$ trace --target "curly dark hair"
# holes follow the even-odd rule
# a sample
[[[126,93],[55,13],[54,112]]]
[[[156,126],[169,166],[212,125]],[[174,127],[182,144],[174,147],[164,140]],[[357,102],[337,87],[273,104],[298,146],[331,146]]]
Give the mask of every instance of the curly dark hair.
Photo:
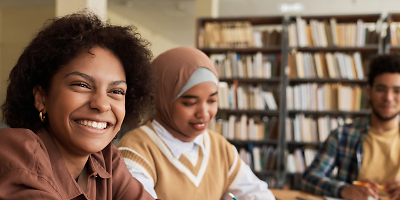
[[[384,73],[400,73],[400,54],[387,54],[383,55],[377,55],[371,59],[369,67],[368,82],[369,86],[373,86],[374,81],[375,77]]]
[[[43,127],[43,125],[39,118],[39,113],[34,104],[33,88],[37,85],[42,87],[45,92],[48,93],[53,77],[62,67],[68,63],[83,51],[89,51],[92,47],[97,46],[111,51],[119,58],[125,71],[128,89],[126,93],[125,102],[126,115],[123,124],[126,126],[133,127],[139,124],[145,114],[153,108],[154,70],[151,65],[152,53],[148,48],[149,42],[141,38],[140,34],[136,32],[136,27],[130,26],[119,26],[111,25],[107,22],[103,22],[99,17],[92,13],[85,11],[58,18],[49,20],[42,29],[25,49],[19,58],[17,63],[11,71],[9,76],[6,100],[2,106],[3,112],[3,117],[6,124],[13,128],[27,128],[35,131]]]

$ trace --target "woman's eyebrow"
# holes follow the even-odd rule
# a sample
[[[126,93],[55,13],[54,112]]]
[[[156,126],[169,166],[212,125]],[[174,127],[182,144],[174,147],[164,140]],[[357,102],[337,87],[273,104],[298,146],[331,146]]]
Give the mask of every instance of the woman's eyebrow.
[[[210,95],[210,96],[214,96],[214,95],[218,94],[218,91],[216,91],[216,92]]]
[[[200,98],[198,96],[192,95],[184,95],[186,96],[181,96],[181,98],[189,99],[190,98]]]
[[[73,71],[75,72],[68,73],[66,76],[66,77],[76,75],[76,76],[80,76],[85,79],[93,83],[95,82],[95,79],[91,76],[84,73],[79,72],[77,71]],[[113,86],[121,84],[127,84],[125,80],[116,80],[118,81],[114,81],[109,84],[109,86]]]
[[[95,82],[93,77],[89,75],[76,71],[69,73],[64,77],[74,76],[72,75],[80,76],[85,79],[90,81],[91,82]]]

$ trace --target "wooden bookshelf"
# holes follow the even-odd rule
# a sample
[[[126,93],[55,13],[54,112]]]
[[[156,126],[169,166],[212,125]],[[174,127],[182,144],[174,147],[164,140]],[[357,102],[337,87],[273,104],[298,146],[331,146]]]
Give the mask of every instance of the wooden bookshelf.
[[[278,121],[278,139],[250,140],[229,139],[231,143],[237,147],[244,148],[262,147],[264,145],[276,147],[278,153],[276,163],[276,170],[263,170],[255,174],[260,177],[267,175],[274,175],[278,184],[273,187],[282,188],[293,180],[286,178],[295,176],[298,182],[299,172],[287,173],[285,151],[290,153],[312,147],[316,149],[321,145],[321,141],[286,141],[286,119],[295,117],[299,115],[312,119],[318,119],[327,116],[338,119],[354,118],[368,115],[370,112],[367,107],[355,110],[346,111],[342,110],[300,110],[288,109],[287,104],[291,97],[286,94],[287,87],[303,84],[341,84],[345,86],[365,88],[367,84],[366,76],[368,72],[367,67],[371,58],[375,55],[383,53],[383,42],[380,37],[382,20],[380,14],[363,14],[359,15],[334,15],[312,16],[287,16],[220,18],[202,18],[197,20],[196,33],[196,43],[198,48],[210,57],[216,54],[222,55],[232,53],[240,55],[253,55],[259,53],[263,55],[270,54],[276,54],[279,61],[279,71],[276,75],[267,78],[235,76],[229,77],[220,76],[220,81],[232,85],[236,84],[253,85],[263,84],[273,87],[276,102],[278,106],[278,110],[260,109],[245,109],[229,108],[219,109],[217,116],[227,117],[231,115],[259,116],[276,117]],[[247,43],[252,45],[234,45],[237,43],[215,43],[209,46],[205,38],[207,38],[205,28],[207,23],[239,22],[238,21],[250,23],[255,31],[260,31],[262,27],[280,27],[279,45],[261,45],[257,42]],[[353,75],[346,74],[346,78],[339,77],[331,77],[309,76],[300,78],[291,76],[290,69],[293,62],[291,55],[298,52],[307,53],[313,55],[317,53],[324,55],[330,53],[335,56],[339,53],[346,56],[346,65],[355,67],[356,53],[361,57],[357,61],[362,67],[362,76],[357,75],[358,71],[353,70]],[[305,21],[308,26],[311,20],[315,23],[324,23],[324,27],[331,26],[330,20],[334,18],[336,25],[340,25],[339,30],[349,28],[353,30],[359,30],[361,36],[356,37],[357,41],[336,43],[331,39],[328,45],[320,41],[317,45],[292,45],[294,41],[289,41],[291,36],[291,26],[300,18]],[[400,14],[396,15],[391,14],[391,19],[400,22]],[[298,189],[294,183],[292,189]],[[258,38],[256,33],[253,40]],[[360,104],[360,106],[368,106],[365,104]],[[353,65],[348,65],[351,60]],[[240,121],[240,116],[235,119]],[[391,50],[396,49],[391,46]]]
[[[384,45],[385,48],[384,53],[388,54],[391,53],[400,53],[400,37],[397,36],[400,36],[400,13],[389,13],[385,21],[387,24],[387,30]],[[397,39],[392,38],[393,36],[394,33],[396,38]]]

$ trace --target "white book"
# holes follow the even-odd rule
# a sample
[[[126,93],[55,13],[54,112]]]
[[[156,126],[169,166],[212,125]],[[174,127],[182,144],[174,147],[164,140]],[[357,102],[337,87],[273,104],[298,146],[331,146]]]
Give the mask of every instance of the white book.
[[[254,67],[252,61],[252,57],[250,55],[246,55],[248,56],[245,56],[246,62],[246,66],[247,74],[246,72],[247,78],[254,78],[255,73],[252,73],[257,71],[254,71]]]
[[[263,78],[270,78],[272,77],[271,70],[272,70],[271,63],[270,61],[267,61],[263,63],[263,74],[264,74]]]
[[[325,28],[325,24],[322,22],[318,22],[318,29],[319,33],[320,45],[323,47],[327,47],[328,45],[328,44]]]
[[[340,74],[341,78],[347,78],[347,72],[343,56],[343,54],[338,52],[335,52],[334,55],[336,60],[338,64]]]
[[[244,93],[242,86],[238,86],[237,89],[237,105],[238,109],[245,109],[245,105],[246,101],[245,103],[244,100],[246,96]]]
[[[253,30],[254,46],[257,47],[261,47],[263,46],[262,42],[262,38],[261,31],[259,30]]]
[[[352,63],[350,56],[346,54],[343,54],[344,59],[347,72],[347,75],[349,79],[354,79],[355,77],[355,75],[353,73],[353,67],[351,61]]]
[[[361,46],[365,46],[365,29],[366,31],[364,23],[362,19],[358,19],[357,22],[357,41],[356,46],[361,47]]]
[[[311,31],[311,36],[314,46],[318,46],[317,47],[321,46],[319,35],[318,26],[318,21],[314,19],[311,19],[309,22],[310,27]]]
[[[277,110],[277,105],[274,98],[272,93],[267,91],[264,91],[263,93],[264,99],[266,103],[268,108],[271,110]]]
[[[357,74],[357,78],[360,79],[364,79],[364,74],[362,65],[361,56],[359,52],[355,52],[353,55],[354,60]]]
[[[331,18],[330,21],[332,36],[332,40],[333,40],[332,42],[334,46],[338,46],[338,37],[336,29],[337,31],[337,22],[335,18]]]
[[[257,52],[253,57],[254,57],[254,63],[253,63],[256,69],[256,73],[257,72],[254,77],[261,78],[266,78],[268,77],[263,77],[263,61],[262,54],[261,52]]]
[[[287,110],[293,110],[294,108],[294,100],[293,87],[291,86],[287,86],[286,89],[286,102]]]
[[[293,131],[294,141],[299,142],[301,141],[300,130],[300,126],[299,122],[300,123],[298,118],[297,115],[294,119],[293,117]]]
[[[228,128],[227,139],[235,139],[235,132],[236,116],[234,115],[230,115],[228,121]]]
[[[221,109],[225,109],[229,108],[229,101],[228,97],[229,93],[228,84],[225,82],[219,82],[218,87],[218,107]]]
[[[296,168],[295,159],[293,154],[288,154],[286,158],[286,171],[290,173],[294,173],[296,172]]]
[[[289,46],[292,47],[296,47],[298,46],[297,41],[297,32],[296,34],[297,30],[296,25],[295,23],[291,23],[288,28],[289,40]]]
[[[248,140],[247,125],[247,115],[243,114],[241,115],[240,124],[240,140]]]
[[[254,167],[254,171],[259,172],[263,171],[262,170],[261,163],[260,155],[260,151],[259,147],[254,147],[253,150],[252,149],[254,164],[253,162]]]
[[[252,140],[257,140],[257,136],[256,127],[254,120],[254,118],[249,118],[248,123],[248,128],[249,138],[247,139]]]
[[[298,43],[300,47],[307,47],[309,43],[308,40],[306,30],[306,22],[301,17],[297,16],[296,18],[298,39]]]
[[[229,58],[225,58],[224,63],[224,68],[225,78],[232,78],[233,76],[233,72],[231,59],[228,57]],[[230,55],[229,53],[228,56]]]
[[[294,101],[294,110],[301,110],[301,104],[300,87],[299,85],[295,85],[293,89],[294,99],[293,97]]]
[[[229,131],[229,121],[227,120],[223,120],[222,125],[222,132],[223,130],[222,134],[224,138],[228,139],[228,137],[230,137],[228,133]]]

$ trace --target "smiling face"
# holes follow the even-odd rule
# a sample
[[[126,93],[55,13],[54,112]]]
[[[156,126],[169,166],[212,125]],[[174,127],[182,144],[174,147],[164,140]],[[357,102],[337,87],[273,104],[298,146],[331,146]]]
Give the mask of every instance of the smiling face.
[[[175,138],[177,138],[184,142],[188,142],[192,141],[206,129],[209,122],[214,117],[217,112],[218,108],[217,100],[218,96],[217,91],[218,89],[215,83],[211,82],[204,82],[196,85],[189,89],[176,100],[173,102],[172,109],[172,118],[174,123],[178,129],[179,133],[173,133]]]
[[[80,156],[86,156],[92,153],[100,151],[107,146],[119,131],[125,115],[125,92],[127,91],[126,76],[122,65],[118,58],[110,51],[99,47],[95,47],[90,50],[91,54],[87,50],[81,53],[69,63],[61,68],[54,76],[51,85],[49,93],[45,94],[41,89],[36,88],[35,99],[35,105],[38,110],[44,109],[43,112],[46,113],[46,120],[48,120],[48,130],[52,136],[61,152],[65,154]]]
[[[388,121],[393,119],[397,117],[400,110],[400,73],[383,73],[383,74],[376,76],[373,83],[373,86],[367,90],[370,102],[373,112],[372,114],[380,120],[384,121]]]

